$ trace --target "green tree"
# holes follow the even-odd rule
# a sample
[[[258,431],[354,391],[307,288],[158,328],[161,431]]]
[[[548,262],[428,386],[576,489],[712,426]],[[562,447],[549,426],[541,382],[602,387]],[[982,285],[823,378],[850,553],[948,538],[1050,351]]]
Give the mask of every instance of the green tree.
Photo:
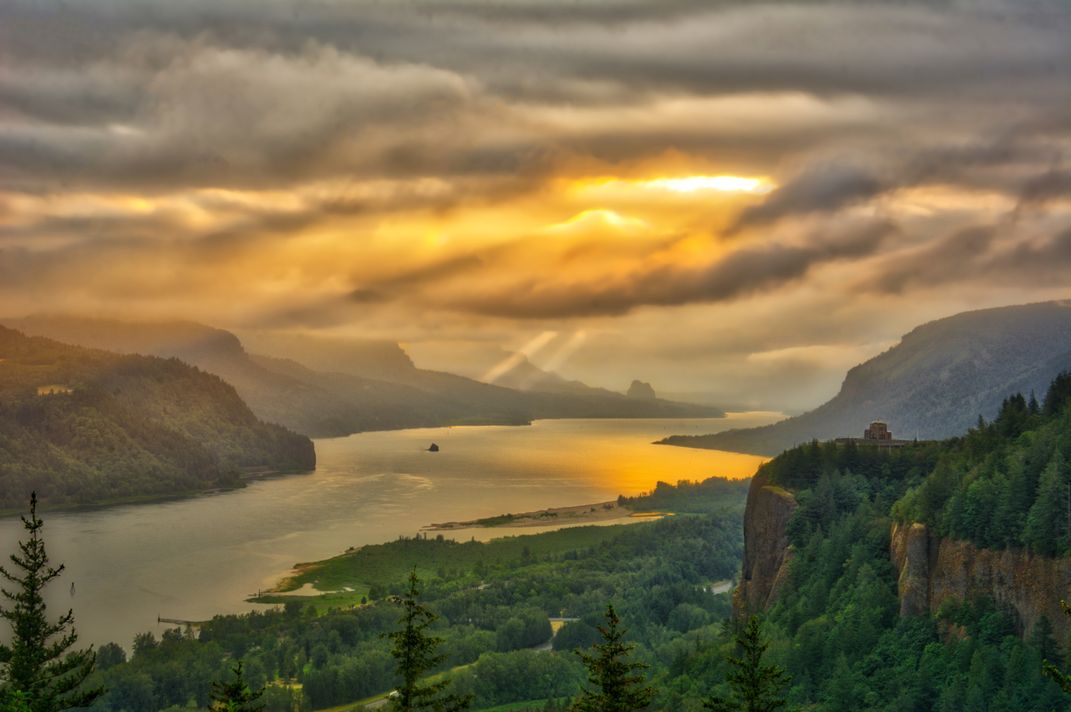
[[[1046,658],[1043,663],[1043,674],[1056,682],[1065,693],[1071,693],[1071,675],[1065,674],[1058,665]],[[1061,599],[1060,604],[1066,616],[1071,617],[1071,605]]]
[[[1063,550],[1067,541],[1069,524],[1067,514],[1068,493],[1066,479],[1064,475],[1064,460],[1058,450],[1053,456],[1042,473],[1035,501],[1027,516],[1023,536],[1024,541],[1034,552],[1049,556],[1055,556]]]
[[[10,571],[0,566],[0,575],[14,589],[0,588],[7,605],[0,605],[0,617],[8,622],[12,631],[10,645],[0,645],[0,661],[4,666],[4,697],[9,700],[22,700],[10,704],[11,709],[20,710],[19,703],[30,712],[52,712],[88,706],[103,693],[103,689],[82,689],[83,684],[94,668],[95,655],[92,649],[72,650],[77,640],[71,609],[54,622],[49,621],[43,595],[44,588],[63,573],[65,566],[51,567],[41,534],[43,522],[37,515],[37,496],[32,493],[29,516],[22,516],[23,525],[29,534],[28,539],[18,542],[18,552],[9,556],[14,568]]]
[[[226,682],[214,682],[212,689],[210,712],[264,712],[265,707],[258,703],[263,694],[263,688],[253,691],[245,680],[242,662],[238,662],[232,669],[232,678]]]
[[[7,690],[0,690],[0,712],[30,712],[30,706],[24,693]]]
[[[419,602],[419,580],[414,570],[409,577],[409,588],[401,602],[403,613],[399,620],[401,629],[387,635],[394,643],[391,653],[397,662],[397,671],[403,682],[392,698],[394,711],[409,712],[416,710],[433,710],[437,712],[454,712],[468,709],[471,698],[442,694],[449,681],[441,680],[433,683],[419,684],[420,678],[445,659],[436,651],[443,640],[428,633],[428,629],[438,617]]]
[[[645,677],[638,672],[648,667],[642,663],[629,661],[629,655],[636,645],[624,642],[626,631],[622,626],[613,606],[608,605],[606,615],[606,625],[598,628],[604,642],[594,645],[592,654],[576,651],[587,668],[590,688],[583,691],[570,708],[571,712],[627,712],[646,708],[654,698],[655,692],[651,687],[645,685]]]
[[[728,699],[714,697],[705,703],[705,708],[717,712],[774,712],[787,704],[782,692],[789,682],[788,674],[782,667],[763,663],[763,657],[769,645],[761,636],[761,623],[756,616],[751,616],[742,632],[737,635],[736,642],[740,657],[730,655],[727,659],[732,669],[726,678],[732,693]]]

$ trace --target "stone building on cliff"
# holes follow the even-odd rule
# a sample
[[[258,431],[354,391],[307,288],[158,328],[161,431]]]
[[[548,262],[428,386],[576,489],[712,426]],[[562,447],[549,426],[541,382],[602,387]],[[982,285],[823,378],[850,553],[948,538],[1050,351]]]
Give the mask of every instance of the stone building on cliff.
[[[842,444],[853,443],[860,445],[865,445],[881,447],[901,447],[913,441],[907,440],[895,439],[887,423],[883,421],[873,421],[864,431],[863,438],[851,437],[836,438],[835,442]]]

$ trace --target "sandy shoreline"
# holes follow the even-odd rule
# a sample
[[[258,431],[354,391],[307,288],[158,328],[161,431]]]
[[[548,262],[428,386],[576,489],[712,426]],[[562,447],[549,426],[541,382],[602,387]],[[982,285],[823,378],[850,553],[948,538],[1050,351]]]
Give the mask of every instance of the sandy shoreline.
[[[614,519],[629,518],[658,518],[668,515],[664,512],[635,512],[628,508],[620,506],[615,500],[599,503],[542,509],[528,512],[506,514],[472,520],[432,523],[422,528],[423,531],[446,531],[475,528],[518,528],[544,526],[558,524],[596,523]]]

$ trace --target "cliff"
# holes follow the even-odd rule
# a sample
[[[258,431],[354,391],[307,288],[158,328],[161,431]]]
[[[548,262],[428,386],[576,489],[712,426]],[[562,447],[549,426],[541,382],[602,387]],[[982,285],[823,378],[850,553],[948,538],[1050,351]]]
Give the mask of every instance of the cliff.
[[[770,484],[760,472],[752,480],[745,509],[744,530],[745,539],[743,564],[741,580],[734,594],[734,613],[741,617],[764,610],[777,593],[786,579],[792,558],[787,532],[788,524],[797,506],[795,498],[790,492],[778,486]]]
[[[897,572],[901,616],[935,615],[944,602],[989,598],[1012,614],[1019,635],[1028,636],[1043,615],[1052,623],[1056,640],[1065,641],[1071,633],[1071,627],[1060,606],[1060,598],[1067,598],[1071,589],[1071,557],[1055,559],[1036,555],[1021,549],[992,550],[980,548],[968,542],[934,537],[921,523],[892,523],[889,554]],[[793,555],[787,535],[788,524],[797,506],[794,496],[782,488],[768,483],[761,474],[753,479],[749,492],[744,519],[744,557],[741,581],[734,595],[734,613],[741,617],[767,609],[786,580]]]
[[[991,550],[979,548],[968,542],[944,539],[930,535],[926,525],[894,523],[891,530],[890,555],[899,573],[898,584],[902,615],[935,614],[947,599],[960,600],[985,597],[991,598],[1014,614],[1017,631],[1021,636],[1029,635],[1040,618],[1045,615],[1052,624],[1056,641],[1066,641],[1070,627],[1058,601],[1071,591],[1071,558],[1053,559],[1018,549]]]

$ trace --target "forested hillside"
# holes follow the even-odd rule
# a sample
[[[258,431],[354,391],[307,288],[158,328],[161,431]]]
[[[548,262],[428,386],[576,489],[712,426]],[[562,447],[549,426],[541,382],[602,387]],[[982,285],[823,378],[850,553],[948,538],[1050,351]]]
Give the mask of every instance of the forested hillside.
[[[969,312],[925,324],[906,334],[898,345],[849,371],[838,395],[813,411],[767,426],[700,436],[675,436],[666,440],[670,444],[773,455],[816,438],[822,440],[842,436],[859,436],[871,420],[885,420],[899,438],[937,439],[962,435],[981,416],[993,419],[1010,393],[1035,394],[1040,398],[1056,374],[1071,368],[1071,302],[1051,302]]]
[[[255,471],[303,471],[315,467],[315,455],[311,441],[284,428],[259,421],[226,382],[176,360],[117,354],[67,345],[0,327],[0,508],[22,507],[31,489],[36,489],[44,505],[83,504],[179,494],[239,485],[242,473]]]
[[[1042,557],[1068,552],[1067,489],[1071,476],[1067,463],[1071,448],[1071,378],[1060,376],[1040,403],[1020,396],[1007,398],[994,423],[980,423],[964,437],[891,449],[813,443],[786,452],[760,469],[760,489],[794,494],[795,509],[785,529],[788,555],[777,586],[752,576],[746,585],[764,587],[763,592],[745,591],[737,598],[738,612],[761,601],[774,641],[770,653],[788,667],[793,679],[790,701],[817,710],[976,710],[980,712],[1069,709],[1056,684],[1041,675],[1043,659],[1065,667],[1065,640],[1053,631],[1066,628],[1065,622],[1038,615],[1029,626],[1011,596],[955,594],[956,577],[968,577],[966,564],[931,581],[947,593],[935,610],[910,610],[900,605],[906,577],[916,572],[898,570],[891,552],[890,530],[894,524],[918,522],[934,529],[935,536],[972,541],[979,549],[1012,547],[1007,557],[992,557],[986,575],[998,592],[1015,577],[1013,566],[1023,545]],[[1033,580],[1037,594],[1053,604],[1068,594],[1063,587]],[[749,522],[754,532],[747,539],[748,549],[774,537],[762,522]],[[745,578],[763,567],[755,561],[745,565]],[[964,580],[963,590],[981,590]]]

